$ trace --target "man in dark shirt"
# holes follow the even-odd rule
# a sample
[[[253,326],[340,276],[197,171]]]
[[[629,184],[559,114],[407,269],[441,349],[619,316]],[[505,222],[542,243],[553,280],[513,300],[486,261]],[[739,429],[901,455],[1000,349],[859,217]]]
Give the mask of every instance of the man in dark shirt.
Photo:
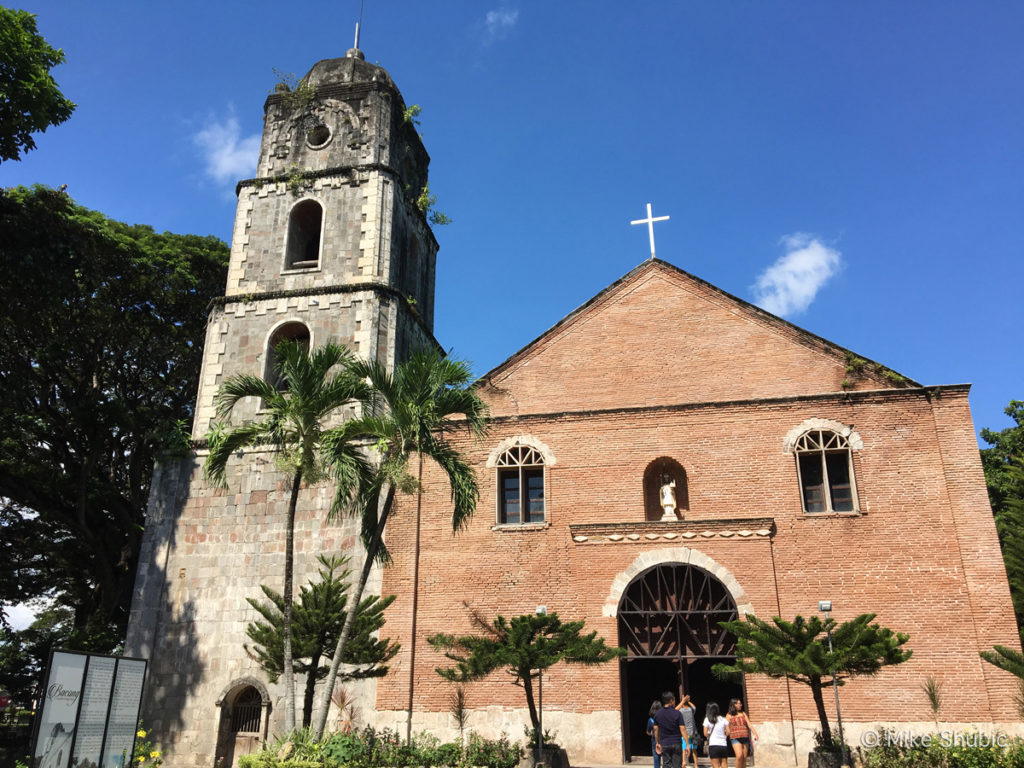
[[[662,707],[654,716],[654,734],[656,742],[655,751],[662,756],[662,764],[667,768],[681,768],[685,742],[684,738],[685,726],[683,716],[676,708],[676,702],[675,695],[670,691],[666,691],[661,695]]]

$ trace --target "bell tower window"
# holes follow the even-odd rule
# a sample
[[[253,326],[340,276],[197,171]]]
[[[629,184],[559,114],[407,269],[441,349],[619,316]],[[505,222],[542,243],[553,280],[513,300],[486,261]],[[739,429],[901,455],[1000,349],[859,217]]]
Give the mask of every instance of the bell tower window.
[[[269,340],[266,357],[266,364],[264,372],[264,380],[273,383],[278,390],[284,392],[287,388],[287,384],[277,370],[277,360],[276,349],[279,344],[286,341],[294,341],[303,345],[307,351],[310,347],[310,331],[305,325],[299,322],[288,322],[276,329]]]
[[[323,209],[317,201],[307,199],[296,204],[289,215],[286,254],[286,269],[304,269],[318,267],[320,262],[321,234],[323,221]]]

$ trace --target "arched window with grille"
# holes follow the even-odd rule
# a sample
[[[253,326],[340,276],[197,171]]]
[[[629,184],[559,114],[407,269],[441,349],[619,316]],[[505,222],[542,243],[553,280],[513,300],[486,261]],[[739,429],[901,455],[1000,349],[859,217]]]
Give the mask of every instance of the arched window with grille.
[[[262,698],[260,692],[255,687],[247,687],[240,692],[231,708],[231,718],[230,729],[232,733],[258,733],[260,730],[262,710]]]
[[[795,453],[804,511],[808,513],[855,512],[859,510],[854,473],[853,456],[849,437],[841,432],[828,429],[811,429],[801,434],[792,445]]]
[[[495,462],[497,470],[497,482],[498,524],[510,525],[545,522],[545,456],[539,448],[528,444],[516,443],[499,454]]]

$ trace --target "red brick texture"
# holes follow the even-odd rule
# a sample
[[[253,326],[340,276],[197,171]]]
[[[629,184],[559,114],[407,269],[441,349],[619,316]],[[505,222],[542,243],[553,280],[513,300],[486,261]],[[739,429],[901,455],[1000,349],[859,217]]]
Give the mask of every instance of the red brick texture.
[[[847,684],[842,692],[844,720],[886,723],[932,719],[920,686],[933,674],[947,693],[941,719],[952,722],[1011,722],[1014,678],[981,661],[977,653],[997,643],[1017,647],[1017,634],[967,401],[967,387],[894,386],[875,376],[857,380],[854,391],[844,391],[846,352],[659,262],[648,262],[494,371],[483,391],[496,417],[491,435],[479,442],[460,437],[459,446],[476,469],[482,492],[476,513],[464,531],[452,534],[448,489],[440,472],[428,463],[424,480],[415,700],[417,712],[446,712],[448,690],[433,669],[446,661],[426,644],[428,634],[471,632],[470,608],[486,616],[532,613],[539,603],[569,619],[581,619],[615,645],[618,621],[607,610],[614,580],[642,555],[684,547],[702,554],[732,575],[758,617],[814,615],[819,599],[832,599],[839,622],[869,611],[885,626],[909,634],[913,658],[905,664]],[[853,452],[860,513],[809,515],[802,511],[795,457],[783,449],[786,434],[811,418],[831,419],[854,429],[864,444]],[[528,434],[550,448],[556,462],[546,470],[546,524],[541,529],[496,528],[496,475],[485,463],[499,441]],[[666,523],[666,530],[698,533],[695,538],[575,541],[569,527],[591,523],[626,524],[644,522],[643,476],[649,462],[663,455],[677,460],[687,473],[689,508],[682,523]],[[378,684],[378,709],[403,710],[408,696],[414,499],[405,497],[389,526],[388,545],[395,561],[384,572],[383,592],[400,596],[388,613],[386,632],[404,646],[391,673]],[[620,668],[614,663],[595,668],[555,667],[545,681],[545,709],[585,713],[620,709]],[[754,722],[817,719],[808,689],[778,681],[750,676],[747,681],[748,708]],[[470,706],[523,707],[522,693],[501,673],[468,687]],[[743,520],[773,519],[772,535],[740,534]],[[727,519],[733,535],[698,535]]]

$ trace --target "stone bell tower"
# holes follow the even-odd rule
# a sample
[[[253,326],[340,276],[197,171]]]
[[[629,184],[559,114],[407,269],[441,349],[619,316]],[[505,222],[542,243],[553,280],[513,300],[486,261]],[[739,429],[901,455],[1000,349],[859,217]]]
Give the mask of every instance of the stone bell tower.
[[[193,436],[198,439],[209,430],[217,386],[233,373],[271,374],[273,345],[284,338],[305,338],[314,346],[329,340],[343,342],[359,355],[393,365],[417,346],[432,343],[436,241],[416,201],[427,182],[428,156],[410,119],[398,88],[384,69],[364,61],[362,52],[352,48],[344,58],[319,61],[294,90],[283,84],[267,98],[257,177],[240,182],[226,293],[209,321]],[[237,417],[253,417],[240,406]]]
[[[226,292],[210,311],[193,431],[195,439],[206,437],[214,420],[217,388],[233,374],[274,375],[273,348],[282,339],[301,339],[313,346],[339,341],[361,356],[393,366],[419,346],[438,345],[432,336],[436,243],[417,200],[426,185],[429,158],[407,114],[401,94],[386,71],[365,61],[355,48],[343,58],[319,61],[294,90],[282,85],[266,99],[264,130],[256,178],[240,181]],[[246,598],[262,599],[261,584],[280,592],[283,585],[284,541],[288,482],[270,449],[247,450],[228,461],[226,489],[211,487],[203,478],[204,449],[187,458],[163,460],[155,468],[125,648],[127,654],[150,660],[142,716],[171,766],[230,766],[283,728],[283,683],[272,683],[245,650],[247,625],[257,617]],[[353,570],[362,564],[357,522],[329,519],[333,488],[324,481],[301,489],[295,521],[296,589],[317,572],[316,554],[350,554]],[[367,714],[375,706],[375,680],[349,684],[348,692]],[[253,397],[238,404],[230,416],[234,425],[259,416],[260,403]],[[379,591],[379,572],[367,587]]]

